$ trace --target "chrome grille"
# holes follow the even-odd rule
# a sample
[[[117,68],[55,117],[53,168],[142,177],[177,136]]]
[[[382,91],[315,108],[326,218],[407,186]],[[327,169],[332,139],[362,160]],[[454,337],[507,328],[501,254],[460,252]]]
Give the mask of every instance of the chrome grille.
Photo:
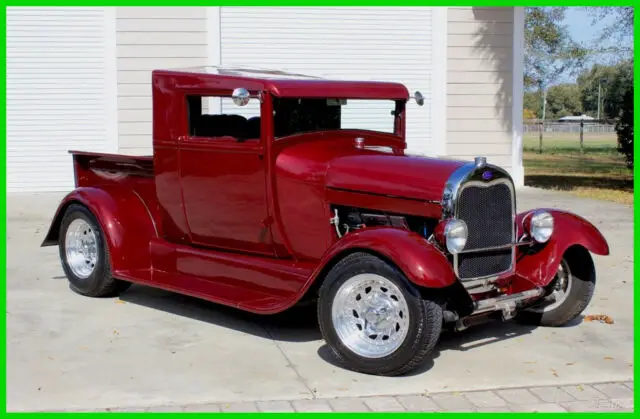
[[[504,181],[493,183],[473,182],[463,185],[458,198],[456,208],[457,218],[464,220],[468,227],[468,239],[464,252],[478,250],[474,252],[458,254],[455,261],[458,275],[461,279],[469,279],[485,277],[500,274],[512,268],[514,250],[512,247],[496,250],[482,250],[511,244],[514,239],[513,200],[511,185]]]

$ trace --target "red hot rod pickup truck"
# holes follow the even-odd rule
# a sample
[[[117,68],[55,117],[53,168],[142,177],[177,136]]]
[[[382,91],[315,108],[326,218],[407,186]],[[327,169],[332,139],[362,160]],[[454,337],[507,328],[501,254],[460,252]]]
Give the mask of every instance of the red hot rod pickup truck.
[[[137,283],[181,293],[260,314],[279,313],[299,303],[316,302],[320,329],[329,347],[348,368],[369,374],[396,375],[408,372],[429,356],[444,328],[463,329],[482,320],[517,318],[540,325],[561,326],[581,314],[591,299],[596,282],[592,254],[608,255],[608,244],[596,227],[577,215],[553,209],[539,209],[517,213],[514,183],[507,172],[479,157],[469,162],[413,156],[406,153],[405,125],[407,101],[424,102],[418,91],[411,97],[403,84],[361,81],[334,81],[276,72],[203,68],[182,70],[157,70],[152,73],[153,128],[153,156],[141,157],[72,151],[76,188],[62,200],[42,246],[58,245],[62,266],[74,292],[93,297],[113,295]],[[388,131],[371,130],[371,118],[344,118],[355,101],[378,109],[386,103],[391,127]],[[248,119],[238,113],[252,103],[259,114]],[[215,105],[229,100],[232,106]]]

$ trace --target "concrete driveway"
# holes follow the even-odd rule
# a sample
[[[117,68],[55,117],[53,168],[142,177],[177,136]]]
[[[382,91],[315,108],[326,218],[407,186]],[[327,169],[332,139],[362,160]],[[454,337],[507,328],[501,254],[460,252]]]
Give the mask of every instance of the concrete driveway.
[[[39,248],[60,195],[8,196],[7,309],[7,410],[53,410],[248,401],[394,395],[628,380],[633,380],[633,211],[631,207],[576,198],[565,194],[524,188],[519,191],[518,210],[541,206],[569,209],[592,220],[609,239],[612,255],[596,258],[598,281],[596,294],[586,314],[608,314],[616,323],[579,322],[566,328],[531,328],[509,322],[480,326],[455,335],[443,335],[434,360],[410,376],[389,378],[367,376],[347,371],[334,364],[320,336],[313,315],[259,317],[171,293],[135,286],[115,299],[88,299],[70,291],[58,260],[57,248]]]

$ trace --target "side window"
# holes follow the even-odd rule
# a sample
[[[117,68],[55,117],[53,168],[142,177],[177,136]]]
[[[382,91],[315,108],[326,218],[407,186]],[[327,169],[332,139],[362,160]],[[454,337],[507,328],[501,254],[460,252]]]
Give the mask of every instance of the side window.
[[[232,99],[228,97],[191,95],[186,98],[187,104],[189,136],[210,138],[231,137],[239,141],[260,139],[260,110],[258,106],[252,107],[248,106],[241,108],[233,104]]]

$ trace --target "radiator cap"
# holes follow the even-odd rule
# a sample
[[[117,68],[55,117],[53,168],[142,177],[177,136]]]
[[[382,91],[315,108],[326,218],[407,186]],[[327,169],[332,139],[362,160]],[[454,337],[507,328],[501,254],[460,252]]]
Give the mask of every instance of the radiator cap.
[[[475,157],[475,164],[476,168],[481,168],[485,166],[486,164],[486,157]]]

